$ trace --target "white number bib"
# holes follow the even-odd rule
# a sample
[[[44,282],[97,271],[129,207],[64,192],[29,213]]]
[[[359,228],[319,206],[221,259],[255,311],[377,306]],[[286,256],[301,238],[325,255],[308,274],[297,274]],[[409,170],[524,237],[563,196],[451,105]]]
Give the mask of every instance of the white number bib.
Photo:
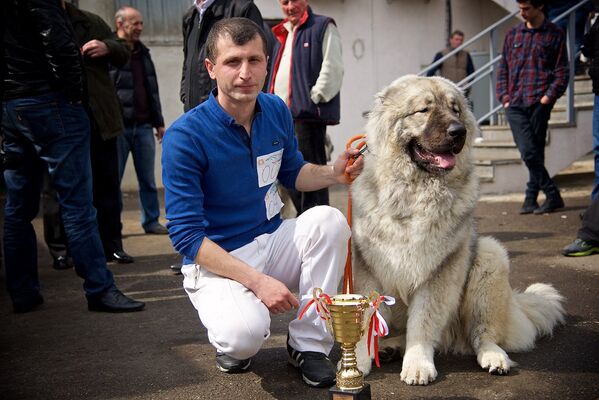
[[[272,183],[276,180],[282,161],[283,149],[282,149],[275,152],[261,156],[257,157],[257,170],[259,187],[263,187]]]

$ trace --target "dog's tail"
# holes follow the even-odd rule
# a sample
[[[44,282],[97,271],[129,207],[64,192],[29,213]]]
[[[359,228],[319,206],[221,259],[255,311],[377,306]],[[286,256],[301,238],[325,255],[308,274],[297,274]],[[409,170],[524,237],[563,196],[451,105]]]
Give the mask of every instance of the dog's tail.
[[[523,292],[514,292],[508,326],[510,331],[506,336],[506,348],[512,351],[523,351],[531,349],[534,345],[535,339],[540,336],[551,335],[554,327],[559,323],[564,323],[565,315],[565,311],[563,307],[564,298],[552,285],[541,283],[536,283],[531,285]]]

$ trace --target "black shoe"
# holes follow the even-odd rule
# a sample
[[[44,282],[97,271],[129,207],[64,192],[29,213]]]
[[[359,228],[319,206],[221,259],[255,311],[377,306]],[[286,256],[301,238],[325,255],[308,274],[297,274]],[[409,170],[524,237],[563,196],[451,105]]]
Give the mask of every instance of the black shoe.
[[[561,251],[564,256],[578,257],[591,255],[595,253],[599,253],[599,245],[584,240],[577,237],[572,243],[567,246]]]
[[[44,303],[43,297],[39,293],[37,295],[27,300],[15,302],[13,302],[13,309],[14,313],[25,313],[30,312],[36,309],[40,305]]]
[[[522,215],[526,214],[530,214],[534,212],[535,209],[539,208],[538,202],[537,202],[536,198],[534,198],[526,197],[522,206],[519,213]]]
[[[251,363],[251,358],[243,360],[238,360],[229,356],[222,352],[217,350],[216,355],[216,364],[218,369],[223,372],[228,373],[240,373],[246,371],[249,367]]]
[[[170,269],[177,275],[181,274],[182,264],[183,263],[176,263],[171,265],[170,264]]]
[[[145,229],[144,229],[146,234],[152,234],[163,235],[168,234],[168,232],[167,228],[162,225],[158,223],[156,224],[151,226]]]
[[[336,368],[326,355],[323,353],[308,351],[301,352],[297,351],[287,344],[287,349],[289,356],[289,363],[300,370],[304,382],[310,386],[315,387],[330,387],[334,385],[336,380]]]
[[[53,268],[57,270],[65,270],[73,267],[73,263],[70,257],[66,256],[59,256],[54,259],[53,264]]]
[[[550,213],[565,206],[564,202],[559,192],[558,192],[548,195],[546,200],[541,206],[534,210],[534,214],[537,215],[546,213]]]
[[[112,287],[102,294],[97,296],[87,296],[88,304],[88,308],[90,311],[109,312],[117,313],[120,312],[129,312],[140,311],[144,308],[145,303],[133,300],[125,295],[118,289],[116,287]]]
[[[121,264],[125,264],[132,263],[134,262],[134,258],[126,253],[126,252],[122,250],[113,253],[107,257],[107,261],[110,262],[114,261],[115,262]]]

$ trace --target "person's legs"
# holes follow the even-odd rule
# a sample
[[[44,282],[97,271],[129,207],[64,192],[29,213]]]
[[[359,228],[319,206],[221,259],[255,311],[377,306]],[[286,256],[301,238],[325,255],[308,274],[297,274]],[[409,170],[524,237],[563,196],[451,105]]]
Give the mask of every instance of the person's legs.
[[[141,223],[145,231],[157,225],[160,212],[158,193],[156,188],[154,171],[155,161],[155,149],[156,145],[153,133],[153,127],[149,124],[144,124],[135,126],[133,137],[132,153],[135,169],[139,185],[139,196],[141,207]]]
[[[117,150],[118,160],[119,180],[121,183],[123,177],[126,166],[127,160],[132,147],[133,139],[133,128],[125,127],[123,133],[117,137]]]
[[[295,121],[295,133],[298,140],[298,148],[306,161],[319,165],[327,165],[325,146],[326,124],[318,123]],[[289,190],[294,205],[299,215],[310,208],[319,205],[329,205],[329,198],[328,187],[314,192],[300,192],[293,190]]]
[[[593,120],[592,126],[593,136],[594,163],[595,182],[591,197],[592,197],[592,200],[599,198],[599,95],[595,95],[594,99]]]
[[[44,240],[53,259],[53,267],[56,269],[67,269],[72,267],[73,265],[68,254],[67,239],[62,220],[60,206],[57,192],[51,184],[47,165],[43,165],[42,203],[43,217]]]
[[[288,219],[272,234],[261,235],[249,244],[230,253],[262,272],[279,280],[293,290],[299,288],[301,308],[305,306],[312,297],[312,289],[317,286],[330,295],[336,295],[347,253],[347,242],[351,233],[344,216],[337,210],[330,207],[314,207],[296,219]],[[219,350],[238,360],[247,359],[256,353],[270,334],[270,317],[268,309],[251,291],[235,281],[214,275],[198,265],[189,264],[182,267],[184,278],[183,285],[203,324],[207,329],[210,342]],[[309,309],[301,320],[295,319],[289,326],[290,343],[297,351],[311,351],[329,354],[333,344],[332,336],[318,325],[319,318],[314,309]],[[295,311],[298,317],[302,309]]]
[[[527,187],[525,193],[525,200],[522,213],[530,213],[538,206],[537,201],[538,193],[540,189],[536,180],[536,174],[531,169],[525,159],[531,159],[531,154],[534,154],[533,150],[535,141],[534,140],[533,133],[529,118],[529,109],[525,107],[510,106],[505,111],[506,117],[511,128],[514,140],[521,155],[522,160],[524,161],[529,171],[529,179],[527,183]]]
[[[92,132],[91,137],[91,165],[93,180],[93,204],[97,211],[97,222],[101,240],[106,258],[112,260],[114,253],[123,251],[121,231],[122,227],[120,215],[122,206],[119,177],[119,164],[117,148],[117,138],[102,140],[98,132]]]
[[[592,201],[592,203],[588,209],[586,210],[582,219],[581,227],[578,232],[577,237],[595,246],[599,246],[599,198]]]
[[[91,176],[89,156],[89,121],[82,106],[66,103],[60,95],[46,95],[34,98],[17,100],[10,102],[12,108],[2,123],[13,124],[10,130],[20,135],[21,140],[35,143],[35,149],[40,157],[46,162],[52,182],[58,193],[66,235],[77,274],[84,279],[84,288],[87,296],[98,296],[115,285],[112,274],[107,268],[96,226],[96,214],[91,202]],[[41,173],[39,177],[32,180],[37,188],[37,192],[29,195],[30,201],[39,201],[39,189]],[[21,262],[23,257],[35,257],[35,244],[32,249],[17,251]],[[11,232],[7,243],[5,237],[5,246],[12,249],[20,245],[15,243]],[[14,206],[7,206],[7,214],[13,215]],[[27,224],[20,214],[19,225]],[[27,240],[31,240],[32,236],[28,234]]]
[[[314,288],[319,288],[331,296],[337,295],[347,255],[347,245],[351,232],[346,219],[340,211],[331,207],[322,206],[311,208],[297,218],[283,221],[282,226],[272,235],[268,249],[269,257],[266,263],[265,272],[281,281],[291,288],[299,291],[300,308],[296,314],[296,318],[289,324],[289,345],[299,352],[309,351],[329,354],[333,344],[331,333],[324,330],[320,319],[313,306],[306,312],[301,320],[297,319],[302,310],[311,299]]]
[[[5,208],[3,245],[7,288],[12,300],[15,311],[26,311],[41,303],[40,286],[38,278],[37,259],[37,243],[35,231],[31,223],[38,211],[41,180],[41,164],[35,153],[33,145],[22,138],[12,105],[4,104],[3,109],[2,129],[5,137],[5,148],[9,151],[14,151],[24,155],[24,162],[16,169],[9,169],[4,171],[7,194]]]
[[[212,274],[204,268],[196,264],[183,265],[182,272],[184,276],[183,286],[197,311],[201,322],[207,330],[210,343],[218,350],[237,360],[245,360],[256,354],[270,334],[270,317],[268,309],[255,295],[252,291],[235,281]],[[264,261],[264,253],[259,252],[255,241],[231,253],[252,266],[263,265]]]

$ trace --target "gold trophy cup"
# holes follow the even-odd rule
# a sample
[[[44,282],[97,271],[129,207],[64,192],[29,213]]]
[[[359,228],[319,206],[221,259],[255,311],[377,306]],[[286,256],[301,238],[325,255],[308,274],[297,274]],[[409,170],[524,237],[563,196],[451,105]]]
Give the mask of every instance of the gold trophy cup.
[[[331,297],[331,302],[328,306],[332,322],[331,326],[335,341],[340,344],[341,352],[341,360],[339,369],[336,374],[336,386],[330,389],[329,398],[335,400],[371,400],[370,384],[364,383],[363,373],[358,370],[355,350],[356,346],[365,330],[364,313],[369,307],[369,302],[366,297],[358,294],[342,294]]]

